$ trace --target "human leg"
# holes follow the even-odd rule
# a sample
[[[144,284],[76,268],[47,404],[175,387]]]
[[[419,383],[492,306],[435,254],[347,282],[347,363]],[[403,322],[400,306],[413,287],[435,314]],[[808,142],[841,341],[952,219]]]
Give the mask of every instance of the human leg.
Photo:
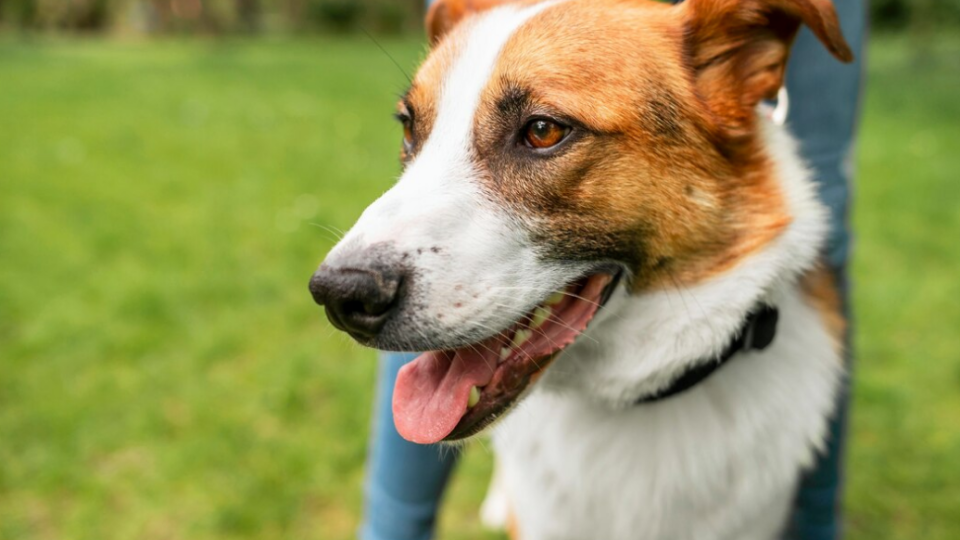
[[[386,353],[381,355],[376,407],[374,411],[373,435],[367,461],[364,522],[359,534],[362,540],[427,540],[432,537],[438,507],[445,486],[456,461],[456,453],[436,446],[427,446],[411,443],[401,438],[394,426],[392,411],[392,392],[399,368],[416,356],[412,354]]]
[[[834,0],[844,32],[857,58],[853,64],[843,65],[831,58],[808,30],[802,31],[796,42],[786,79],[791,105],[788,126],[801,143],[801,153],[814,170],[821,198],[830,208],[832,228],[825,255],[841,289],[845,310],[849,315],[847,267],[851,238],[848,220],[848,212],[853,176],[853,154],[862,88],[862,67],[867,26],[865,6],[863,0]],[[794,513],[790,526],[790,538],[801,540],[832,540],[841,536],[841,505],[843,472],[843,450],[849,401],[849,388],[845,387],[838,403],[838,411],[831,423],[831,434],[826,451],[820,457],[815,467],[805,475],[797,495]]]

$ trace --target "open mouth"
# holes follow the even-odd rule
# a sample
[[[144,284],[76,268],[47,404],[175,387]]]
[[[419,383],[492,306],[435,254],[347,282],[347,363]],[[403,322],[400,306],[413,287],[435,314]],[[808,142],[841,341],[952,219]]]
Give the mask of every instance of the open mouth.
[[[477,433],[500,416],[517,400],[528,385],[537,379],[556,356],[585,330],[616,284],[617,273],[595,273],[572,283],[562,291],[555,293],[505,331],[466,347],[424,353],[400,370],[394,391],[393,410],[396,427],[401,436],[412,442],[425,444],[462,439]]]

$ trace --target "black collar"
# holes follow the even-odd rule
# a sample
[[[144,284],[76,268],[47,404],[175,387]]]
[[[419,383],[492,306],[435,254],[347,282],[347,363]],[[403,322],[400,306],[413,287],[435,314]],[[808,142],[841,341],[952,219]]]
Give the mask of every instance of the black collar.
[[[776,335],[776,328],[779,315],[777,308],[761,304],[748,315],[732,341],[718,357],[697,362],[693,366],[683,373],[669,386],[653,394],[639,398],[634,404],[641,405],[661,401],[681,393],[702,382],[722,366],[726,364],[737,352],[752,350],[763,350],[771,344]]]

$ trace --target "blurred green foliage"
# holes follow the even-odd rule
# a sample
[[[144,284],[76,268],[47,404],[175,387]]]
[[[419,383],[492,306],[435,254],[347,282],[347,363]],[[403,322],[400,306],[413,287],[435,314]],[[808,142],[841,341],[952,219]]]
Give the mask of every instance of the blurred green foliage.
[[[911,26],[922,28],[950,26],[960,24],[960,0],[868,0],[872,24],[877,28],[884,29],[902,29]]]
[[[354,28],[363,12],[364,5],[358,2],[351,0],[320,0],[309,4],[311,19],[322,22],[338,31],[346,31]]]
[[[153,33],[191,33],[214,34],[290,31],[330,30],[340,32],[362,28],[383,33],[395,33],[418,26],[424,9],[420,0],[0,0],[0,29],[34,31],[122,32]]]
[[[100,30],[106,27],[110,19],[111,11],[118,7],[119,2],[108,0],[81,0],[69,1],[47,0],[0,0],[0,22],[4,26],[35,30],[53,28],[67,30]]]
[[[375,356],[332,330],[307,293],[306,282],[325,252],[399,173],[400,128],[390,119],[396,97],[408,83],[404,74],[364,35],[332,39],[206,40],[113,43],[91,40],[0,41],[0,540],[122,540],[352,539],[359,516],[363,467],[376,369]],[[918,64],[908,38],[887,35],[872,42],[855,201],[854,305],[857,360],[847,475],[848,538],[855,540],[955,540],[960,537],[960,346],[959,215],[957,173],[960,168],[960,38],[944,35]],[[448,497],[441,539],[501,538],[481,531],[475,513],[489,477],[490,456],[481,443],[470,447]],[[381,44],[404,66],[412,66],[424,50],[420,40],[385,38]]]
[[[216,34],[267,31],[349,31],[361,28],[382,33],[394,33],[419,26],[423,11],[423,0],[0,0],[0,29],[89,31],[130,30],[149,33],[197,33]],[[873,24],[881,29],[900,29],[911,27],[923,29],[960,24],[960,0],[868,0]]]

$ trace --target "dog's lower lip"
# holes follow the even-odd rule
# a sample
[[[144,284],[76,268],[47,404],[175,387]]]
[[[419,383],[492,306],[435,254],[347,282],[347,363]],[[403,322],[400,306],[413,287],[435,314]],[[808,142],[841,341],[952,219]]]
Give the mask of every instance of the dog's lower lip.
[[[463,439],[477,434],[505,413],[520,397],[531,382],[538,378],[549,365],[562,351],[565,346],[541,357],[525,359],[526,367],[531,369],[524,370],[522,366],[499,366],[497,372],[500,376],[498,381],[499,392],[491,392],[484,388],[480,393],[480,397],[467,411],[450,434],[442,440],[450,442]],[[609,299],[620,280],[622,272],[617,269],[610,272],[598,272],[586,277],[586,281],[597,276],[606,276],[609,280],[602,290],[597,307],[590,316],[591,320]]]

